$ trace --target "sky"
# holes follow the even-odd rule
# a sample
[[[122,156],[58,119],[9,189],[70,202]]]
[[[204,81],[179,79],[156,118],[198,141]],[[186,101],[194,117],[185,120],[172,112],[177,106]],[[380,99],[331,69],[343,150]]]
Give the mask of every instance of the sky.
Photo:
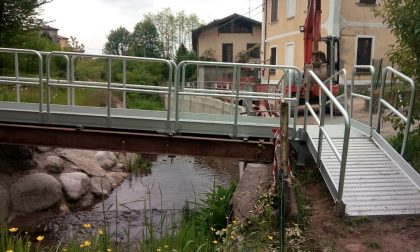
[[[58,34],[66,37],[75,36],[79,42],[84,44],[87,53],[100,54],[106,41],[106,37],[112,29],[122,26],[126,28],[131,32],[136,23],[142,20],[144,15],[150,13],[156,13],[168,7],[175,13],[184,10],[187,15],[194,13],[206,24],[216,19],[220,19],[235,13],[249,17],[249,10],[251,9],[251,18],[261,21],[262,0],[70,0],[55,0],[44,5],[41,15],[44,20],[51,22],[47,25],[59,29]]]

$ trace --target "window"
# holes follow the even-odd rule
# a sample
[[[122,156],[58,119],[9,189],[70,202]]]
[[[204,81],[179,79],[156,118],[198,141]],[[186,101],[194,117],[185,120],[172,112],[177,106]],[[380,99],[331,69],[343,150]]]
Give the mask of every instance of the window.
[[[248,21],[241,19],[237,19],[235,20],[230,20],[219,25],[218,29],[219,33],[252,33],[252,23]]]
[[[359,5],[376,5],[376,0],[359,0]]]
[[[233,44],[223,44],[222,47],[222,61],[225,62],[233,62]]]
[[[249,52],[249,57],[252,58],[259,58],[260,56],[260,49],[259,51],[260,47],[256,45],[258,44],[252,43],[248,43],[247,46],[247,50],[251,50]]]
[[[287,10],[286,16],[287,18],[291,18],[295,16],[296,14],[296,0],[287,0],[287,7],[286,12]]]
[[[276,48],[277,49],[276,47],[272,47],[271,49],[270,64],[271,65],[276,65],[277,63],[276,54],[277,54],[276,50],[277,52]],[[270,69],[270,74],[275,74],[276,70],[277,69]]]
[[[277,17],[278,9],[278,0],[271,0],[271,22],[275,22],[279,19]]]
[[[373,38],[371,37],[358,37],[357,40],[356,64],[357,65],[371,65],[372,59],[372,52]],[[367,69],[360,69],[356,71],[359,72],[369,72],[369,70]]]

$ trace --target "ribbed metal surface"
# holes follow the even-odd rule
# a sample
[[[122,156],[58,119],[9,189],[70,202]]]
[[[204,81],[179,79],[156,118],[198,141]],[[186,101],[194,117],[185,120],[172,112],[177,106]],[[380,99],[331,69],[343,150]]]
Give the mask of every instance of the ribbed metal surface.
[[[350,216],[407,215],[416,215],[420,214],[420,191],[418,187],[397,162],[392,159],[388,153],[369,137],[353,129],[352,128],[352,132],[349,145],[348,158],[344,186],[343,202],[346,206],[346,214]],[[326,140],[323,141],[321,160],[327,172],[334,184],[335,188],[338,188],[340,169],[340,164]],[[308,130],[310,138],[315,150],[318,148],[318,135],[316,130]],[[342,150],[342,138],[332,138],[340,154]]]

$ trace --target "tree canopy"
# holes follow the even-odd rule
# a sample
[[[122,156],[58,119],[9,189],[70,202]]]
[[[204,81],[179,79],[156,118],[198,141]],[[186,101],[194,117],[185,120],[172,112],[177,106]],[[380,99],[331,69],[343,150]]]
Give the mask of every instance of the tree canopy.
[[[396,44],[392,45],[391,49],[388,53],[392,62],[397,63],[406,74],[415,78],[420,82],[420,4],[420,0],[383,0],[380,6],[375,9],[375,14],[384,18],[384,23],[387,24],[397,39]]]
[[[38,18],[39,12],[39,8],[43,5],[49,2],[48,0],[0,0],[0,46],[4,47],[7,46],[14,46],[10,43],[14,40],[16,41],[15,37],[38,29],[44,23],[42,19]]]
[[[116,55],[127,55],[130,42],[130,32],[124,27],[121,26],[116,29],[111,31],[108,35],[107,37],[108,41],[106,43],[104,47],[103,53],[107,54]]]
[[[159,39],[159,35],[156,28],[151,19],[147,18],[143,21],[137,23],[132,34],[131,33],[130,46],[131,54],[135,56],[158,58],[163,57],[163,48],[162,44]]]

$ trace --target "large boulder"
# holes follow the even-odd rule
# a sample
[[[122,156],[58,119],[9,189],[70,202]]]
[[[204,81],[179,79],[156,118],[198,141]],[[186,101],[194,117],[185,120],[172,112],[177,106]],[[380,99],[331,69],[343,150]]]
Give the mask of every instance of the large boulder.
[[[71,173],[64,173],[59,176],[59,179],[62,184],[64,193],[66,197],[69,201],[76,201],[78,200],[89,191],[90,187],[90,181],[89,176],[84,173],[78,172],[75,172]]]
[[[9,216],[10,203],[9,192],[9,191],[1,186],[0,187],[0,224],[6,222]]]
[[[28,147],[24,146],[6,145],[0,145],[0,169],[2,172],[11,173],[18,171],[22,171],[31,169],[36,167],[37,163],[33,160],[34,155],[32,149]]]
[[[110,181],[107,177],[94,177],[93,179],[92,177],[90,181],[91,185],[91,191],[95,197],[99,198],[100,199],[106,197],[108,197],[112,190],[112,185]]]
[[[42,173],[37,173],[35,174],[31,174],[20,178],[16,183],[12,185],[10,189],[11,207],[13,211],[29,213],[37,211],[46,209],[58,203],[62,197],[61,185],[55,178],[50,175]]]
[[[64,167],[64,160],[57,156],[48,156],[45,161],[44,169],[49,172],[52,173],[60,173],[63,171]]]
[[[111,185],[113,188],[117,187],[121,185],[125,179],[125,178],[129,176],[129,173],[123,172],[109,172],[106,176],[106,178],[110,181]]]
[[[116,165],[118,161],[116,156],[114,152],[104,151],[99,151],[95,154],[95,158],[97,162],[102,168],[106,170],[110,170]]]

